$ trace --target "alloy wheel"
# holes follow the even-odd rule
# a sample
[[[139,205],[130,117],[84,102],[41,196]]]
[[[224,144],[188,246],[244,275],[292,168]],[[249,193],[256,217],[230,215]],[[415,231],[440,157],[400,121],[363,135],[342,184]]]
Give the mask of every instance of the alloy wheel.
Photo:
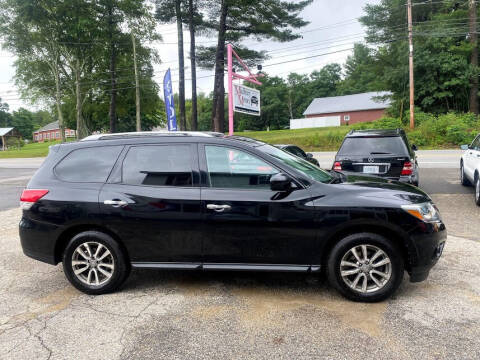
[[[370,293],[378,291],[384,287],[388,282],[392,274],[392,267],[390,259],[384,251],[376,246],[367,244],[362,244],[349,249],[342,258],[340,264],[340,274],[345,284],[351,289],[360,293]]]
[[[98,286],[103,285],[109,281],[114,273],[115,269],[115,263],[113,255],[107,248],[107,247],[97,242],[84,242],[77,247],[73,253],[71,262],[73,272],[80,281],[90,286]]]

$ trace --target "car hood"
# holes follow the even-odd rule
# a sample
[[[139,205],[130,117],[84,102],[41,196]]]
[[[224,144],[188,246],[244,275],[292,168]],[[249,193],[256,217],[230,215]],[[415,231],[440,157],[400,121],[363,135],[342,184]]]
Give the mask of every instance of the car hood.
[[[331,184],[334,190],[331,195],[325,196],[325,200],[334,203],[351,206],[382,206],[397,207],[406,204],[419,203],[432,201],[428,194],[422,190],[412,185],[406,184],[398,181],[385,179],[373,176],[355,175],[344,173],[346,177],[343,182],[336,184]]]

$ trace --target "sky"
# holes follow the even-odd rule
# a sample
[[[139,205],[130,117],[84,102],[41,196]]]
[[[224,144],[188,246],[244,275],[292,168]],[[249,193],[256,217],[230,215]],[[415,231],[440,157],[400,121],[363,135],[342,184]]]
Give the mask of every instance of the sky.
[[[303,35],[300,39],[290,42],[284,43],[246,39],[241,43],[253,49],[268,51],[269,59],[262,64],[264,71],[271,75],[285,77],[291,72],[303,73],[307,74],[319,69],[329,63],[343,63],[349,54],[355,42],[362,42],[364,29],[357,19],[364,14],[363,9],[366,4],[377,4],[381,0],[315,0],[300,15],[311,24],[297,31]],[[164,41],[149,46],[156,48],[160,56],[162,63],[154,65],[154,80],[161,85],[166,70],[171,67],[174,92],[178,92],[178,62],[176,24],[158,25],[158,30]],[[15,56],[4,50],[0,50],[0,98],[9,104],[11,110],[16,110],[20,107],[25,107],[32,110],[40,109],[42,105],[33,105],[21,99],[13,82]],[[197,91],[209,94],[213,88],[213,70],[197,70]],[[186,93],[187,98],[191,98],[191,92],[189,48],[189,36],[188,31],[184,31]],[[197,37],[197,44],[211,45],[217,43],[215,38]],[[159,95],[163,98],[162,90]]]

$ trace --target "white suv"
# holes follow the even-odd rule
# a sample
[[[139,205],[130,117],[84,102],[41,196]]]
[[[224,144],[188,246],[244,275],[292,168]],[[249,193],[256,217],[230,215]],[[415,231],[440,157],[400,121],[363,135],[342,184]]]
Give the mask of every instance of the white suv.
[[[467,186],[474,185],[475,189],[475,201],[478,206],[480,206],[480,139],[480,135],[478,135],[473,142],[469,145],[462,145],[461,148],[462,150],[466,150],[461,159],[460,164],[460,178],[462,185]]]

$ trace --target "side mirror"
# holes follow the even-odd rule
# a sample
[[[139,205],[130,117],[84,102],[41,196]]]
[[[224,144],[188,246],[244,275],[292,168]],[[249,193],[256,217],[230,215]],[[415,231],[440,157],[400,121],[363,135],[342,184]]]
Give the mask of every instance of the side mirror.
[[[290,191],[292,187],[292,183],[290,178],[286,175],[281,173],[273,175],[270,179],[270,186],[272,191],[282,192],[286,192]]]
[[[463,150],[468,150],[469,149],[469,145],[462,145],[459,147]]]
[[[415,144],[411,144],[413,145],[411,146],[413,151],[417,151],[418,149],[416,145]]]
[[[313,154],[309,153],[306,154],[306,155],[308,159],[312,159],[313,158]]]

